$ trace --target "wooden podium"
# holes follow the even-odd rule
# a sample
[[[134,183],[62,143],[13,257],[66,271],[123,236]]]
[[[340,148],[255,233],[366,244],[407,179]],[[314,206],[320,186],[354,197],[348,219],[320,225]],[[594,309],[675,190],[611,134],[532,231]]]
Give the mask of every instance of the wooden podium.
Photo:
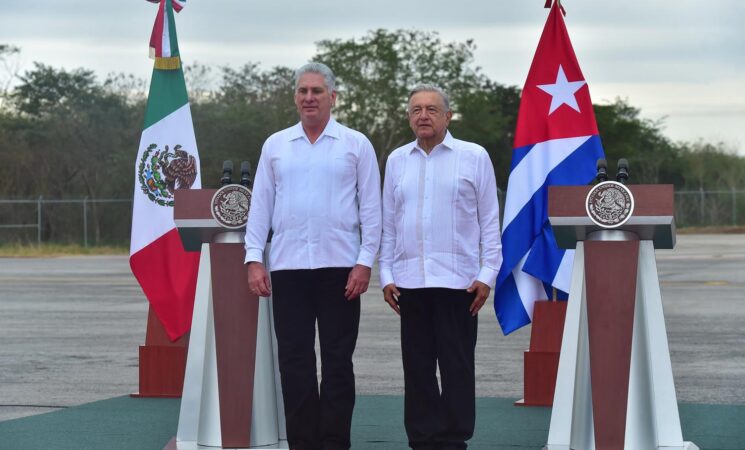
[[[176,449],[192,449],[208,447],[286,449],[284,411],[278,374],[270,299],[260,298],[249,292],[244,257],[245,218],[240,226],[227,227],[213,214],[217,189],[196,190],[176,190],[174,216],[184,247],[188,251],[201,250],[198,276],[177,435],[165,448]]]
[[[553,404],[547,450],[686,450],[699,449],[693,443],[683,441],[666,333],[655,258],[655,248],[672,249],[676,243],[672,185],[629,185],[632,212],[617,226],[600,224],[591,215],[592,204],[588,195],[599,186],[550,186],[549,191],[549,219],[559,247],[576,249]]]

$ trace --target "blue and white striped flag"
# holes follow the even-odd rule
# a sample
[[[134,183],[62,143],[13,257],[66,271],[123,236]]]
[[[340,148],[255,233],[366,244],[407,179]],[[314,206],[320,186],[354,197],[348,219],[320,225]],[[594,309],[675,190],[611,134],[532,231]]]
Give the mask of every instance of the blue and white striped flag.
[[[589,183],[596,175],[596,161],[604,156],[588,89],[572,47],[558,2],[554,2],[540,40],[522,93],[504,212],[502,239],[503,262],[497,280],[494,306],[503,333],[508,334],[531,322],[534,301],[548,299],[553,286],[564,293],[559,296],[565,298],[569,288],[574,252],[562,250],[557,247],[547,216],[547,194],[549,185],[583,185]]]

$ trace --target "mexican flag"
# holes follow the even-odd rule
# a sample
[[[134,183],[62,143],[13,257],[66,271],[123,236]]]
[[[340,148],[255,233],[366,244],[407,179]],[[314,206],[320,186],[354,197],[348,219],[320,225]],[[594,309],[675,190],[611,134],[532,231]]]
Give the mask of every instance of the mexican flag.
[[[190,330],[198,267],[199,253],[184,251],[173,217],[174,193],[176,189],[201,189],[199,158],[183,72],[178,49],[173,8],[180,10],[182,4],[174,0],[161,0],[151,40],[151,53],[155,60],[142,134],[135,166],[135,175],[130,257],[131,270],[141,286],[152,308],[172,340],[176,340]]]

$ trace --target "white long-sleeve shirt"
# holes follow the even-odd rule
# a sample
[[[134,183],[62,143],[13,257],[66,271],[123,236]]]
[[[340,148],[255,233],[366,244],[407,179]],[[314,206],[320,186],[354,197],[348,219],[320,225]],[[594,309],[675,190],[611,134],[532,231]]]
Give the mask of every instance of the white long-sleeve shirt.
[[[319,138],[311,145],[300,123],[272,135],[265,142],[256,172],[245,239],[246,262],[262,261],[269,230],[273,230],[272,244],[269,259],[271,270],[310,269],[333,267],[351,267],[358,263],[372,268],[379,247],[381,231],[380,178],[376,155],[370,142],[363,134],[339,124],[332,118]]]
[[[417,146],[416,141],[394,150],[388,158],[385,173],[383,195],[383,232],[379,261],[381,287],[394,282],[398,287],[409,288],[441,287],[455,289],[466,289],[477,279],[493,288],[502,261],[499,225],[499,207],[494,170],[486,150],[479,145],[455,139],[448,132],[443,142],[439,144],[428,154]]]

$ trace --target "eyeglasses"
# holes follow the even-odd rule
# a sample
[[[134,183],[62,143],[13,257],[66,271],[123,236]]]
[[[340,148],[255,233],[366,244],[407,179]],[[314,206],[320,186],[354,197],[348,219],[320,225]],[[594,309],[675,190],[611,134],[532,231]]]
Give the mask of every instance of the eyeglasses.
[[[437,116],[443,113],[442,111],[436,107],[432,106],[422,107],[417,106],[410,109],[409,114],[413,116],[420,116],[424,114],[431,116]]]

